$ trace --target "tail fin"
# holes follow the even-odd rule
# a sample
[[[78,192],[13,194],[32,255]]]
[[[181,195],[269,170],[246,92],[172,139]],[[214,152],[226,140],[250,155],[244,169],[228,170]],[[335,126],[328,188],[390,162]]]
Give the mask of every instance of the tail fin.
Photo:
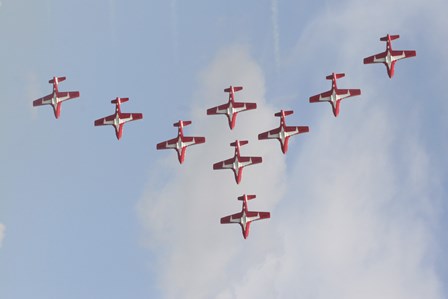
[[[246,140],[239,140],[241,141],[236,140],[236,141],[231,143],[230,146],[235,146],[233,147],[237,146],[237,143],[240,147],[241,146],[248,144],[248,141]]]
[[[129,101],[129,98],[122,98],[118,97],[110,102],[113,104],[122,103]]]
[[[175,127],[181,127],[181,125],[183,126],[187,126],[191,124],[193,122],[189,121],[184,121],[180,120],[172,125]]]
[[[285,110],[287,111],[282,110],[279,112],[275,113],[276,118],[277,117],[281,117],[283,113],[284,116],[286,116],[290,115],[294,113],[293,110]]]
[[[233,91],[235,92],[239,91],[243,89],[243,87],[239,86],[235,86],[234,88],[233,86]],[[232,86],[231,86],[228,88],[224,89],[224,92],[231,92],[232,88]]]
[[[256,198],[256,195],[241,195],[243,196],[239,196],[238,199],[238,200],[243,201],[245,196],[246,196],[247,201],[248,200],[252,200],[252,199]]]
[[[388,34],[387,36],[383,37],[380,38],[380,41],[388,41],[389,37],[391,39],[389,40],[394,40],[399,38],[401,36],[397,35],[390,35]]]
[[[333,78],[337,79],[341,78],[345,76],[345,73],[333,73],[330,75],[326,76],[327,81],[328,80],[332,80]]]
[[[50,81],[49,79],[49,83],[52,84],[56,82],[59,83],[67,79],[65,78],[67,77],[53,77]]]

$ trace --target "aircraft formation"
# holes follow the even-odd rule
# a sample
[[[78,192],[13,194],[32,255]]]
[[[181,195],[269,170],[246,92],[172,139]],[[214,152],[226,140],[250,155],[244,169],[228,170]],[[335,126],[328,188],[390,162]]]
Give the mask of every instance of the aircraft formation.
[[[248,140],[236,140],[229,145],[235,148],[233,157],[217,162],[212,165],[213,170],[228,169],[233,171],[236,184],[240,184],[244,167],[262,163],[262,157],[256,156],[241,156],[241,147],[248,144]],[[257,109],[257,104],[248,102],[236,102],[235,93],[242,90],[243,86],[231,86],[223,90],[229,95],[228,102],[206,110],[207,115],[224,114],[227,118],[230,130],[235,129],[237,113]],[[327,102],[331,104],[334,117],[338,117],[340,110],[340,102],[346,98],[361,95],[361,89],[338,89],[336,80],[344,77],[345,73],[332,73],[325,78],[332,81],[331,90],[309,97],[309,103]],[[383,63],[386,67],[389,78],[393,77],[395,70],[395,64],[398,60],[417,56],[415,50],[392,50],[392,40],[398,39],[399,35],[388,35],[381,37],[380,41],[386,41],[386,51],[364,58],[364,64]],[[310,131],[308,126],[286,126],[286,116],[293,114],[293,110],[281,110],[273,115],[280,118],[280,127],[258,134],[258,140],[277,139],[280,143],[282,153],[286,155],[288,150],[289,137]],[[172,125],[178,128],[177,137],[156,144],[156,150],[172,149],[176,150],[179,163],[182,164],[185,160],[187,147],[205,143],[205,137],[184,136],[183,128],[193,123],[188,120],[180,120]],[[249,211],[248,206],[248,201],[256,198],[256,195],[246,195],[245,193],[237,198],[242,202],[242,211],[221,218],[220,223],[224,224],[235,223],[240,224],[244,239],[249,237],[250,222],[270,218],[270,212]],[[123,125],[128,122],[143,119],[143,113],[128,113],[121,112],[121,104],[126,102],[130,99],[117,97],[110,102],[115,105],[115,113],[94,121],[94,126],[114,125],[116,139],[121,140],[123,133]],[[33,101],[33,106],[51,105],[56,119],[60,118],[62,102],[80,97],[80,91],[59,92],[59,83],[67,79],[64,77],[54,77],[48,82],[53,85],[53,93]]]

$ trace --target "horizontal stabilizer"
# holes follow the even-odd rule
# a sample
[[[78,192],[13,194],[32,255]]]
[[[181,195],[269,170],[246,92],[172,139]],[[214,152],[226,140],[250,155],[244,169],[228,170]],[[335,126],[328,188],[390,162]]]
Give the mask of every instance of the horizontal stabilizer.
[[[180,120],[172,125],[175,127],[181,127],[181,125],[183,126],[187,126],[191,124],[193,122],[189,121],[182,121]]]
[[[327,81],[328,80],[332,80],[333,78],[337,79],[341,78],[345,76],[345,73],[333,73],[330,75],[326,76]]]
[[[282,110],[279,112],[275,113],[276,118],[277,117],[281,117],[283,113],[284,116],[286,116],[290,115],[294,113],[293,110],[285,110],[287,111]]]
[[[59,83],[67,79],[65,78],[67,77],[53,77],[50,81],[49,79],[49,83],[52,84],[56,82],[57,79],[57,83]]]
[[[397,35],[388,35],[384,37],[382,37],[381,36],[380,41],[388,41],[388,38],[390,38],[390,40],[394,40],[399,38],[401,36]]]
[[[246,199],[249,200],[256,198],[256,195],[241,195],[243,196],[239,196],[238,199],[238,200],[243,201],[245,196],[246,196]]]
[[[120,98],[118,97],[110,102],[113,104],[114,104],[121,103],[119,104],[129,101],[129,98]]]
[[[237,142],[239,146],[242,146],[248,144],[248,141],[246,140],[242,140],[240,141],[236,140],[236,141],[231,143],[230,146],[235,146],[233,147],[237,146]]]
[[[233,86],[233,91],[235,92],[239,91],[243,89],[243,87],[239,86],[235,86],[234,88]],[[224,92],[231,92],[232,88],[232,86],[231,86],[228,88],[224,89]]]

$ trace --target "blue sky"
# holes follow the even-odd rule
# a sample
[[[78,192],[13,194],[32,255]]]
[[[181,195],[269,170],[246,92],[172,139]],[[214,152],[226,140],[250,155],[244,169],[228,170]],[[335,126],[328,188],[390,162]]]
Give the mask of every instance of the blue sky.
[[[220,5],[206,1],[51,1],[1,0],[0,11],[2,117],[0,121],[0,257],[0,297],[8,299],[33,298],[325,298],[446,298],[448,290],[447,227],[447,112],[445,81],[448,77],[446,1],[378,1],[362,4],[356,1],[321,1],[311,4],[306,1],[228,1]],[[211,165],[232,155],[229,143],[237,138],[250,140],[243,154],[263,156],[264,164],[245,170],[242,185],[235,185],[231,172],[214,172]],[[227,100],[222,90],[231,84],[245,86],[238,99],[257,102],[259,109],[239,115],[235,130],[231,133],[224,117],[205,116],[206,109]],[[249,240],[243,240],[239,227],[219,225],[219,218],[241,209],[236,198],[244,193],[258,195],[249,205],[254,210],[271,211],[272,219],[253,224]],[[281,109],[292,109],[296,112],[286,120],[292,125],[309,125],[311,132],[291,139],[287,157],[282,155],[277,141],[256,141],[257,134],[279,125],[273,114]],[[418,57],[397,62],[394,79],[388,79],[384,65],[362,65],[362,58],[383,51],[386,45],[378,40],[387,33],[402,35],[393,44],[395,49],[415,49]],[[156,144],[177,134],[171,124],[180,119],[194,121],[185,134],[207,137],[207,143],[189,148],[184,165],[179,165],[174,151],[155,151]],[[361,88],[362,96],[342,101],[339,118],[333,118],[329,104],[308,104],[309,96],[328,90],[331,84],[324,77],[333,72],[346,72],[346,77],[337,82],[340,88]],[[118,96],[131,98],[122,111],[144,113],[144,120],[125,125],[122,141],[116,141],[112,127],[93,128],[93,120],[114,112],[110,100]],[[48,81],[54,75],[68,77],[60,86],[61,90],[80,90],[81,98],[64,103],[60,119],[56,120],[50,107],[32,108],[32,101],[52,91]]]

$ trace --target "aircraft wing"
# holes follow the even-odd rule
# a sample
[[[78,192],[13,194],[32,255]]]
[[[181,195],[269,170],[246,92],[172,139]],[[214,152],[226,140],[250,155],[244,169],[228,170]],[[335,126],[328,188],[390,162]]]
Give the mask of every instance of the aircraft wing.
[[[270,212],[262,212],[252,211],[248,211],[246,215],[247,217],[247,221],[249,222],[264,219],[270,218]]]
[[[309,101],[310,103],[319,102],[325,102],[330,101],[330,98],[332,94],[332,92],[331,90],[311,97],[310,96]]]
[[[51,104],[51,101],[53,97],[53,94],[50,94],[46,96],[33,101],[33,106],[39,106],[44,105]]]
[[[95,120],[94,124],[95,126],[112,125],[114,124],[115,115],[109,115],[109,116]]]
[[[221,218],[221,224],[238,223],[240,223],[240,221],[242,217],[243,213],[241,212],[240,212],[227,216]]]
[[[178,137],[172,139],[158,143],[157,145],[157,149],[176,149],[177,147]],[[191,145],[204,143],[206,138],[202,137],[183,137],[182,144],[183,142],[183,147],[191,146]]]
[[[286,126],[285,129],[285,135],[290,136],[302,133],[309,132],[309,127],[307,126]],[[259,140],[268,139],[279,139],[280,137],[280,133],[281,129],[280,127],[275,129],[259,134],[258,138]]]
[[[158,150],[167,149],[176,149],[176,143],[178,142],[178,138],[177,137],[172,139],[158,143],[156,147]]]
[[[309,127],[307,126],[286,126],[285,128],[285,132],[287,132],[289,136],[304,133],[309,132]]]
[[[378,63],[382,63],[386,62],[386,58],[387,52],[384,52],[364,58],[364,64]]]
[[[120,115],[120,119],[125,121],[123,122],[126,122],[133,121],[142,119],[143,118],[143,114],[141,113],[121,113]]]
[[[270,139],[275,139],[279,137],[280,129],[281,131],[280,127],[273,129],[269,131],[264,132],[259,134],[258,137],[259,140]]]
[[[236,102],[235,102],[234,102],[233,106],[235,110],[235,112],[239,112],[247,110],[252,110],[257,108],[257,104],[255,103]]]
[[[207,115],[222,114],[227,114],[227,110],[229,106],[229,103],[227,103],[211,108],[207,109]]]
[[[260,157],[239,157],[239,162],[243,165],[240,167],[245,167],[253,164],[257,164],[262,162],[262,158]]]
[[[338,94],[338,99],[343,99],[349,97],[356,96],[361,94],[361,90],[359,89],[338,89],[336,92],[337,96]]]
[[[200,144],[205,143],[205,137],[188,137],[184,136],[182,141],[185,147],[186,146],[190,146],[196,144]]]
[[[213,164],[213,169],[233,169],[233,164],[235,160],[234,156],[233,158],[232,158]]]
[[[408,50],[400,51],[393,50],[391,53],[391,54],[394,58],[394,60],[399,60],[405,58],[413,57],[416,56],[416,51],[412,50]]]
[[[64,101],[71,99],[76,98],[80,96],[80,93],[77,91],[72,91],[70,92],[58,92],[57,95],[58,98],[61,102]]]
[[[237,113],[242,111],[256,109],[258,104],[254,103],[234,102],[233,105],[233,109],[234,109],[233,113]],[[207,115],[218,114],[227,114],[227,110],[229,107],[229,103],[227,103],[208,109],[207,111]]]

